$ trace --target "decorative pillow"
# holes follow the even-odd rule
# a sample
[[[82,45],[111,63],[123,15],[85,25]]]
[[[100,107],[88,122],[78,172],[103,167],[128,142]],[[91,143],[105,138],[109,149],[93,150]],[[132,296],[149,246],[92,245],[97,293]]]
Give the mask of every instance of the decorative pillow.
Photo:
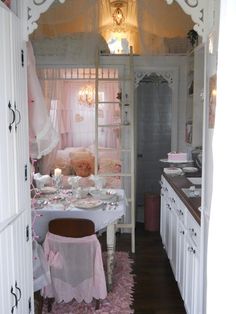
[[[86,177],[87,177],[94,173],[94,162],[91,158],[89,159],[72,159],[71,162],[72,167],[75,172],[77,176]]]
[[[119,151],[115,150],[111,148],[104,148],[100,147],[99,150],[99,161],[103,159],[106,159],[119,160],[120,155]]]
[[[121,188],[121,181],[120,177],[116,177],[118,176],[114,177],[106,177],[106,183],[105,188],[110,188],[108,189],[114,188],[118,189]]]
[[[107,159],[101,159],[99,163],[99,173],[120,173],[121,171],[121,162],[119,160]]]

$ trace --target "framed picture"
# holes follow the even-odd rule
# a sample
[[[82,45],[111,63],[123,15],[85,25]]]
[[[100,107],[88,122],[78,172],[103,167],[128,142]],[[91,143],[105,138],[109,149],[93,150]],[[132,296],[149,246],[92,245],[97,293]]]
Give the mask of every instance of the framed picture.
[[[210,128],[214,128],[215,123],[215,119],[216,101],[217,92],[216,88],[217,80],[216,74],[210,77],[209,86],[209,112],[208,127]]]
[[[192,142],[192,121],[188,121],[187,123],[186,121],[185,130],[185,142],[189,144],[193,143]]]

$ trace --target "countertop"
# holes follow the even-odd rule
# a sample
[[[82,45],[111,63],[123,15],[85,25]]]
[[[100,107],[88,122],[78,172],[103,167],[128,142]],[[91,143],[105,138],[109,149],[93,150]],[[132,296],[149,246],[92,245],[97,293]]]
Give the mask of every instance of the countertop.
[[[201,197],[187,197],[183,191],[182,192],[182,188],[188,188],[193,185],[188,179],[187,181],[187,176],[171,176],[164,173],[162,174],[174,190],[181,200],[183,202],[190,212],[199,225],[201,224],[201,213],[199,209],[198,209],[201,205]],[[193,175],[196,176],[198,175]]]

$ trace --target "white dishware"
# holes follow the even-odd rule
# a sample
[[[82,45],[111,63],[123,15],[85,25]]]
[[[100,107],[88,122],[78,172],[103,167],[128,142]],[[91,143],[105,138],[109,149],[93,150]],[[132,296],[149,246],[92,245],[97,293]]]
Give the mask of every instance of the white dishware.
[[[103,201],[95,199],[87,198],[89,199],[82,199],[75,202],[73,204],[75,207],[83,209],[93,209],[98,208],[103,205]]]
[[[94,191],[90,191],[89,194],[93,197],[97,199],[104,200],[112,200],[116,195],[116,193],[112,191],[102,190],[92,190]]]
[[[43,194],[51,194],[56,193],[57,189],[54,187],[45,187],[41,188],[40,192]]]
[[[165,173],[169,175],[181,175],[182,173],[182,172],[181,168],[171,167],[167,168],[164,168],[163,172],[164,170],[164,174]]]
[[[182,170],[186,173],[191,173],[198,172],[198,168],[194,167],[183,167]]]

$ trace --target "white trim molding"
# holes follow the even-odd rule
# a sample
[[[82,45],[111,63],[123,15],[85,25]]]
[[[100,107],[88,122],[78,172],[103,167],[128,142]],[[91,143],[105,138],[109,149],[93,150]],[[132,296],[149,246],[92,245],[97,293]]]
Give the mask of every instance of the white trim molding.
[[[176,0],[186,14],[190,15],[192,19],[195,24],[194,29],[198,34],[204,38],[205,27],[204,22],[204,9],[205,9],[204,5],[206,1],[202,0]],[[27,35],[31,34],[38,26],[36,22],[39,18],[42,13],[46,12],[51,5],[55,0],[27,0]],[[166,0],[167,4],[172,4],[175,0]],[[67,0],[56,0],[63,4]]]
[[[206,1],[202,0],[176,0],[186,14],[190,15],[192,19],[195,24],[194,29],[199,35],[203,37],[204,40],[205,36],[205,28],[204,17],[205,5]],[[167,4],[171,4],[175,1],[173,0],[166,0]]]
[[[36,22],[39,18],[42,13],[46,12],[51,5],[54,1],[55,0],[27,0],[27,33],[28,35],[32,33],[38,26],[38,25]],[[63,3],[67,0],[57,0],[61,3]]]
[[[172,88],[173,86],[173,73],[172,71],[158,70],[136,70],[134,74],[134,82],[135,88],[137,88],[141,80],[146,76],[151,76],[149,75],[155,74],[162,77],[167,81],[169,86]]]

